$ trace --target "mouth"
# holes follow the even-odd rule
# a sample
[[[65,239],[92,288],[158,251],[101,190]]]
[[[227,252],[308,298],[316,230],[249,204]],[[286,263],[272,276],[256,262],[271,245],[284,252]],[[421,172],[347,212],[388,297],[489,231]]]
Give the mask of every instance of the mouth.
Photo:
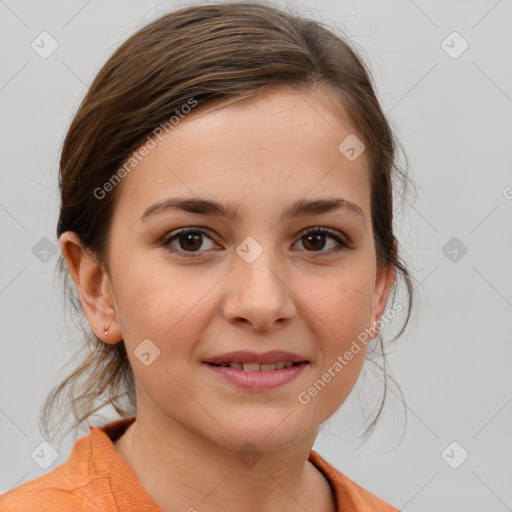
[[[213,364],[218,366],[243,365],[245,371],[261,371],[263,365],[263,371],[279,369],[292,366],[294,364],[309,361],[301,355],[290,352],[279,350],[274,350],[260,353],[239,350],[218,355],[205,359],[204,363]],[[242,369],[240,366],[230,366],[233,368]],[[256,364],[260,366],[257,370]],[[275,365],[275,368],[269,365]]]
[[[203,366],[207,368],[214,379],[228,385],[245,391],[260,392],[269,391],[277,388],[281,388],[299,378],[303,373],[307,371],[310,365],[309,361],[287,361],[281,360],[273,363],[262,363],[230,361],[226,361],[219,363],[203,362]]]
[[[223,382],[246,390],[257,391],[269,390],[284,386],[299,377],[310,365],[310,361],[299,355],[288,352],[278,351],[272,351],[260,354],[244,351],[239,351],[220,355],[208,359],[202,363],[215,377]]]
[[[307,362],[305,361],[300,362],[286,361],[280,361],[273,363],[269,363],[263,364],[247,362],[241,363],[232,361],[230,362],[225,362],[217,364],[215,363],[205,363],[216,367],[223,368],[229,367],[236,370],[248,372],[265,372],[279,370],[290,368]]]

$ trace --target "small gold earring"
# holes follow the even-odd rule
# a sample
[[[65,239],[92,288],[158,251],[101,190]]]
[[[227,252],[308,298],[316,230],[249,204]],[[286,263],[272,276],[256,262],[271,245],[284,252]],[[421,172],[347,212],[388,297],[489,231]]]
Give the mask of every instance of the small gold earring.
[[[104,335],[106,336],[108,335],[108,331],[111,324],[112,324],[112,320],[111,322],[108,326],[104,328]]]

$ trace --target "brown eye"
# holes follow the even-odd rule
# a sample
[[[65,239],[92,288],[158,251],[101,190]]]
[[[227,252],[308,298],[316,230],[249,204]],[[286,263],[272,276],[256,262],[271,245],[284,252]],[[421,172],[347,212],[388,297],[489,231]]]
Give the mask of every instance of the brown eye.
[[[177,240],[179,241],[180,248],[193,251],[197,250],[201,247],[202,243],[202,235],[193,233],[187,233],[178,236]]]
[[[326,235],[324,234],[311,234],[303,236],[303,240],[306,242],[302,242],[307,249],[316,250],[320,250],[324,248],[326,240],[325,241]]]
[[[165,239],[162,244],[165,247],[171,252],[180,254],[187,257],[193,257],[200,256],[204,251],[198,250],[204,247],[204,236],[213,244],[213,242],[204,230],[196,229],[191,229],[187,230],[181,229]],[[213,247],[206,247],[207,250]]]
[[[330,254],[330,253],[349,248],[348,242],[336,231],[327,228],[319,227],[317,228],[310,228],[300,239],[303,245],[308,252],[318,252],[322,254]],[[330,239],[329,238],[335,242],[333,247],[323,250],[326,246],[326,239]]]

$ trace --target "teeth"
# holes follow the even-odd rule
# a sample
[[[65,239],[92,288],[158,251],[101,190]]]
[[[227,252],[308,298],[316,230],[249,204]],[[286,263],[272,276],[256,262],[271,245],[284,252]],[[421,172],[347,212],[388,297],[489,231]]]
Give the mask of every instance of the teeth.
[[[259,371],[260,371],[260,364],[256,363],[243,363],[243,367],[244,371],[254,372]]]
[[[289,368],[293,366],[293,362],[289,361],[280,361],[276,363],[261,364],[255,363],[242,363],[232,362],[228,363],[226,362],[218,364],[221,367],[228,367],[233,368],[238,370],[242,370],[250,372],[279,370],[285,368]]]

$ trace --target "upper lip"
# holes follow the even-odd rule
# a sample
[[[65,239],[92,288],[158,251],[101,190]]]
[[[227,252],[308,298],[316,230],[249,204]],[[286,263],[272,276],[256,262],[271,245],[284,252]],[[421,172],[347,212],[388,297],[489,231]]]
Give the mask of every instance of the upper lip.
[[[209,358],[203,362],[217,364],[234,362],[239,363],[250,363],[269,364],[281,361],[302,362],[308,362],[307,359],[297,354],[278,350],[268,351],[269,352],[259,353],[244,351],[234,351]]]

